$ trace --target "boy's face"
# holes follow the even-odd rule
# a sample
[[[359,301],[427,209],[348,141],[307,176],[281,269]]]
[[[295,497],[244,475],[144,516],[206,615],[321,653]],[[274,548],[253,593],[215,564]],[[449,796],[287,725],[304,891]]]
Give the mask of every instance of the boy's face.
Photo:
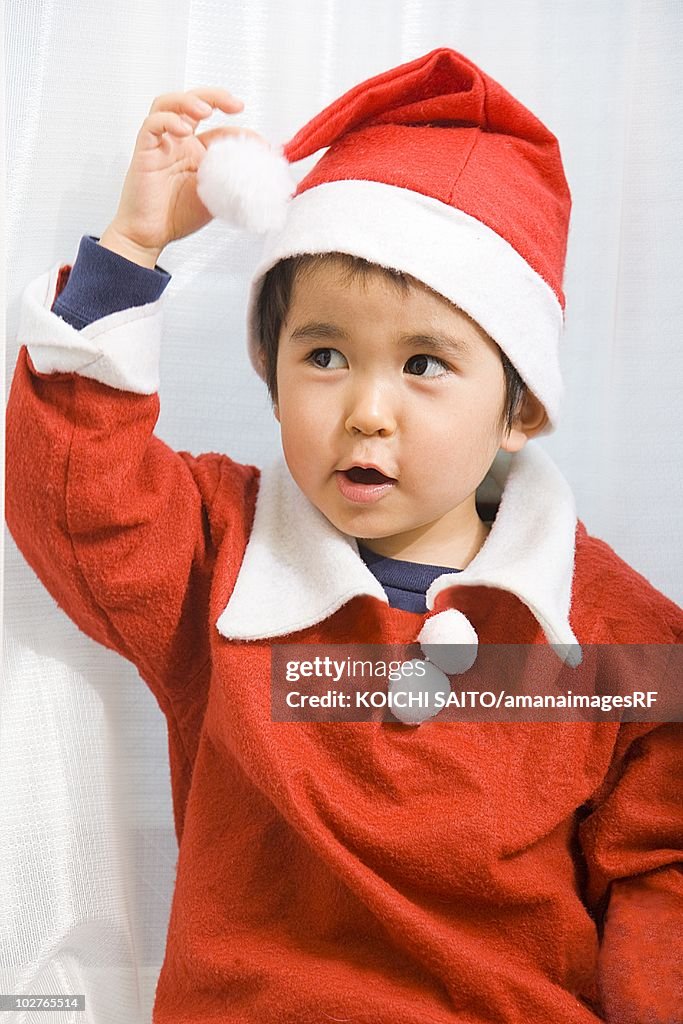
[[[404,551],[438,554],[457,530],[470,529],[476,516],[474,494],[500,448],[519,450],[528,438],[519,428],[508,431],[500,424],[505,400],[505,378],[498,348],[476,323],[443,299],[416,283],[404,294],[378,271],[349,283],[332,261],[309,268],[295,280],[288,314],[280,332],[277,365],[278,400],[274,411],[280,424],[284,456],[294,480],[309,499],[342,533],[367,540],[384,539],[374,549],[398,557]],[[349,483],[342,471],[357,463],[371,463],[395,481],[384,487]],[[453,341],[453,351],[434,351],[423,336],[440,336]]]

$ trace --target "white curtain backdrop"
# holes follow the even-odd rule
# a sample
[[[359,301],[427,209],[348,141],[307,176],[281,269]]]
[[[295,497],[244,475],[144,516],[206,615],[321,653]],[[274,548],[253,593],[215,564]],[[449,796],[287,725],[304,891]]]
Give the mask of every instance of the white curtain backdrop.
[[[157,94],[207,84],[223,85],[245,101],[245,110],[231,122],[251,126],[274,142],[283,142],[322,107],[362,79],[446,44],[469,56],[529,107],[559,136],[574,202],[566,285],[568,318],[562,359],[567,391],[559,432],[542,442],[574,486],[580,518],[657,587],[679,602],[683,596],[679,540],[683,497],[680,451],[682,359],[680,347],[681,265],[683,6],[675,0],[422,0],[88,0],[10,0],[6,8],[6,388],[23,339],[16,336],[22,290],[57,261],[74,262],[81,234],[100,235],[113,216],[139,127]],[[0,763],[0,992],[86,994],[86,1014],[51,1013],[50,1020],[110,1024],[148,1022],[162,958],[177,856],[172,817],[165,719],[131,664],[92,642],[68,620],[26,565],[5,528],[5,634]],[[240,461],[262,465],[280,440],[266,393],[247,361],[244,318],[247,283],[261,244],[216,222],[164,251],[159,263],[174,276],[166,291],[159,435],[176,449],[225,451]],[[21,1011],[2,1019],[43,1024],[46,1015]],[[294,165],[301,176],[316,158]],[[229,122],[216,114],[203,126]]]

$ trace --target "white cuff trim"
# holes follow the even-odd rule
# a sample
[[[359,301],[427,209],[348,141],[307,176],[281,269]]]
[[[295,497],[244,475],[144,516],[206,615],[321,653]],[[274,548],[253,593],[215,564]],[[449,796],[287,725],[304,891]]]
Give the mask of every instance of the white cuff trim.
[[[160,389],[159,371],[162,325],[161,297],[154,302],[112,313],[78,330],[51,311],[55,296],[58,277],[62,262],[26,285],[22,296],[18,335],[19,344],[25,344],[36,370],[42,374],[74,372],[117,389],[143,394],[153,394]]]

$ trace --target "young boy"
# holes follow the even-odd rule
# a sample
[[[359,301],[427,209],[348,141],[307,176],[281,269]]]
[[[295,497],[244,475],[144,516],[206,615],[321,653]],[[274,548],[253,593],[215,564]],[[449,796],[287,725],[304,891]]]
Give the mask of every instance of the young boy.
[[[468,59],[441,48],[356,86],[306,125],[283,150],[290,163],[329,147],[296,190],[254,276],[249,305],[250,358],[269,386],[285,455],[261,471],[220,454],[175,453],[156,436],[161,295],[170,277],[156,264],[165,243],[195,231],[227,206],[250,204],[243,186],[267,151],[258,139],[234,146],[234,128],[193,135],[203,115],[198,98],[230,114],[241,105],[219,88],[159,97],[142,127],[115,220],[100,239],[84,236],[75,266],[57,265],[26,288],[7,423],[7,521],[17,544],[48,590],[83,631],[134,663],[167,717],[179,861],[166,950],[153,1013],[158,1024],[192,1021],[537,1024],[672,1024],[683,1019],[680,937],[682,910],[679,725],[628,723],[275,722],[270,715],[271,644],[417,644],[443,673],[461,671],[451,645],[550,643],[570,661],[583,644],[671,644],[681,635],[682,612],[577,521],[570,489],[547,455],[526,442],[556,425],[561,386],[557,350],[563,315],[562,280],[570,202],[556,139],[538,120]],[[495,494],[492,510],[484,511],[484,483]]]

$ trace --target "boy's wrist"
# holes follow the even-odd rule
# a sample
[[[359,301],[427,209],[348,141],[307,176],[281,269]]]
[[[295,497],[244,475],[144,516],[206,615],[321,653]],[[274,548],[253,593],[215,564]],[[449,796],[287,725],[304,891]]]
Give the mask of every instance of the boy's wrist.
[[[151,269],[155,268],[162,250],[157,248],[149,249],[133,241],[116,229],[113,225],[109,225],[98,240],[98,244],[141,266]]]

